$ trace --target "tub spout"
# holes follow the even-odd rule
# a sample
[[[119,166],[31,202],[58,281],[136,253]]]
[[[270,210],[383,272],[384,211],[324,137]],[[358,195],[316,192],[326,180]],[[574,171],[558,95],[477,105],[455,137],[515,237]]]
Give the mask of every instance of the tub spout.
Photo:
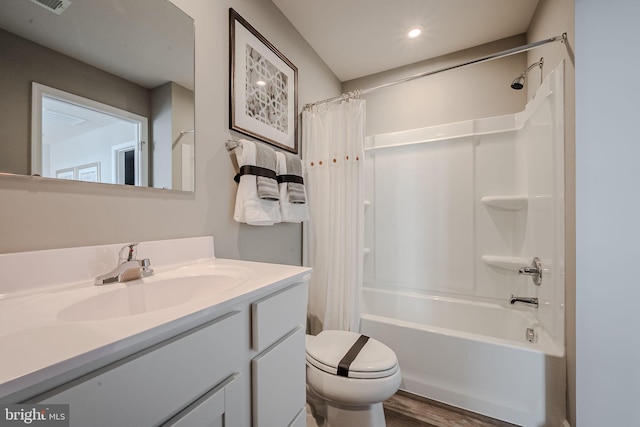
[[[514,304],[517,302],[526,304],[537,308],[539,304],[538,302],[538,298],[536,297],[517,297],[513,295],[511,295],[510,302],[510,304]]]

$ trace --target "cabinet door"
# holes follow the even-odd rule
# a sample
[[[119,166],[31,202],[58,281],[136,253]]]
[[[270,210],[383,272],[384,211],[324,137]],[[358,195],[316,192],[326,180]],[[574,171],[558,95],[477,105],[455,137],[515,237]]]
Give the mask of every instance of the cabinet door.
[[[303,408],[289,426],[290,427],[306,427],[307,425],[307,418],[306,420],[307,415],[306,408]]]
[[[133,355],[38,397],[32,402],[70,405],[70,427],[83,427],[146,426],[157,425],[169,419],[233,373],[240,371],[242,344],[241,335],[242,321],[239,312],[234,312]]]
[[[237,405],[229,404],[240,399],[241,389],[237,378],[241,375],[236,373],[230,377],[183,410],[183,411],[161,426],[164,427],[232,427],[239,426],[241,414],[237,413],[238,409]]]
[[[303,327],[298,327],[283,339],[252,360],[253,427],[289,426],[304,408],[306,400],[305,334]]]

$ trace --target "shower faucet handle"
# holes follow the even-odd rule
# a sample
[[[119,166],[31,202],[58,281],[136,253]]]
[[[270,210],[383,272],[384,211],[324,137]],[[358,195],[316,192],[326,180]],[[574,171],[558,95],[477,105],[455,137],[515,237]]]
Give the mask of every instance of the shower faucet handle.
[[[520,268],[518,272],[524,275],[530,275],[534,284],[537,286],[541,286],[542,276],[542,265],[540,260],[538,257],[534,257],[530,266]]]

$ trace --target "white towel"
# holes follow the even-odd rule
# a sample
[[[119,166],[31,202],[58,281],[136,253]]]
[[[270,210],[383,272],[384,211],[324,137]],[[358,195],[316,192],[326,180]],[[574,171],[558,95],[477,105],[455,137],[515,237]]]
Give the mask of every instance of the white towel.
[[[284,182],[279,184],[280,198],[280,209],[282,222],[287,222],[300,223],[309,219],[308,203],[291,203],[289,200],[289,196],[286,182]],[[277,152],[278,175],[286,175],[287,173],[286,158],[284,154],[285,153]],[[306,200],[306,190],[302,186]]]
[[[280,206],[279,202],[275,200],[259,199],[257,192],[257,181],[255,175],[246,174],[241,176],[237,191],[234,218],[238,222],[246,223],[252,225],[272,225],[281,221]],[[244,165],[256,165],[256,147],[254,142],[242,139],[235,150],[238,164],[241,168]]]

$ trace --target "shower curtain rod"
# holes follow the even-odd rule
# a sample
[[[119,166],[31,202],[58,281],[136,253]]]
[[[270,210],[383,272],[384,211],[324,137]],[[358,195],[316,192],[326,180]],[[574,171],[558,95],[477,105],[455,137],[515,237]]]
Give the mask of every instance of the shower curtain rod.
[[[173,143],[172,146],[172,148],[174,148],[182,138],[185,134],[195,133],[195,129],[187,129],[189,130],[184,130],[180,131],[179,135]]]
[[[401,79],[370,88],[355,91],[335,97],[307,104],[303,107],[307,109],[322,103],[329,103],[346,99],[352,96],[357,96],[365,94],[384,88],[439,73],[470,65],[476,64],[505,57],[530,50],[552,42],[560,42],[565,43],[567,36],[566,32],[561,35],[513,48],[485,56],[469,61],[435,70],[417,74]]]

